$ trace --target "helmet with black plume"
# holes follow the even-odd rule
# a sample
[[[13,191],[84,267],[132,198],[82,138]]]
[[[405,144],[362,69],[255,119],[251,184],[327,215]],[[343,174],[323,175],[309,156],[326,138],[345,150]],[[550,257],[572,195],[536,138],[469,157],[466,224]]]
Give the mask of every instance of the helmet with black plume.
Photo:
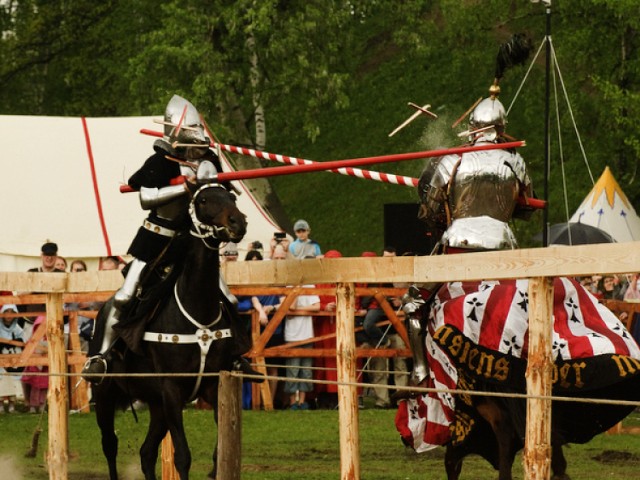
[[[503,135],[506,122],[506,111],[503,105],[497,98],[500,93],[499,83],[507,70],[526,61],[531,51],[531,42],[523,33],[513,34],[510,40],[500,45],[499,51],[497,56],[494,82],[489,89],[490,96],[479,101],[471,107],[469,118],[469,131],[461,133],[460,136],[469,136],[472,141],[484,140],[489,141],[496,141]]]

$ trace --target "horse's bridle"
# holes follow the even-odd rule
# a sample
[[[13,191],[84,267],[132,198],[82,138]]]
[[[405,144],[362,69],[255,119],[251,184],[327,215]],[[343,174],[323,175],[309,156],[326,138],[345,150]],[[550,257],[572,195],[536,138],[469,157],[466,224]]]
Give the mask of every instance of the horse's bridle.
[[[192,334],[177,334],[152,332],[146,331],[143,336],[143,340],[151,342],[179,344],[198,344],[201,352],[199,370],[193,390],[190,396],[189,401],[194,399],[200,387],[207,356],[213,341],[231,337],[231,328],[213,330],[209,329],[221,320],[223,306],[221,301],[218,315],[212,322],[206,325],[201,324],[187,312],[179,298],[176,281],[174,288],[174,295],[178,308],[185,318],[196,327],[196,332]],[[189,207],[189,213],[193,227],[190,231],[191,235],[202,240],[206,248],[217,251],[218,247],[212,247],[207,243],[208,239],[219,239],[219,235],[225,231],[229,237],[229,231],[227,227],[217,227],[204,223],[199,220],[195,211],[195,203],[199,194],[208,188],[224,188],[218,183],[209,183],[200,187],[192,197]]]
[[[212,247],[207,243],[207,239],[219,239],[221,233],[226,233],[226,236],[230,236],[230,232],[227,226],[220,226],[210,225],[202,222],[197,216],[195,205],[198,195],[208,188],[224,188],[223,186],[217,183],[209,183],[200,187],[193,195],[189,207],[189,213],[193,227],[190,231],[190,234],[195,237],[202,239],[206,247],[210,249],[217,249]]]

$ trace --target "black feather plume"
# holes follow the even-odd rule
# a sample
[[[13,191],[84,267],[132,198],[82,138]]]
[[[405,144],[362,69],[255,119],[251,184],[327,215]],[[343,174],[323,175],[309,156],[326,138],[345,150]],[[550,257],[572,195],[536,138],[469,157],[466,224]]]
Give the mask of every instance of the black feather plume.
[[[496,61],[496,67],[495,78],[498,80],[502,78],[507,69],[517,65],[523,64],[528,58],[532,48],[530,40],[522,33],[518,33],[513,35],[511,39],[500,46]]]

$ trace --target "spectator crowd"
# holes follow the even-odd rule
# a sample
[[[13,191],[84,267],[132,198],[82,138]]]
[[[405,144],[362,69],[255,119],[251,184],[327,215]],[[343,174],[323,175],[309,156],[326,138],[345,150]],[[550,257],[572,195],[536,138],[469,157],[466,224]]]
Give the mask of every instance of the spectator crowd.
[[[284,409],[337,408],[336,362],[335,357],[305,357],[296,358],[266,358],[266,368],[274,407]],[[300,294],[290,305],[285,318],[274,332],[266,346],[275,347],[288,344],[296,348],[336,349],[335,320],[336,300],[334,295]],[[370,389],[359,389],[362,407],[395,408],[392,393],[395,386],[407,386],[412,360],[402,357],[373,356],[359,362],[359,382],[373,384]],[[45,408],[48,382],[46,366],[20,369],[0,368],[0,414],[18,412],[18,398],[24,398],[23,411],[38,413]],[[323,255],[320,245],[311,238],[309,222],[301,219],[294,223],[295,239],[291,241],[284,232],[276,232],[266,249],[260,241],[252,242],[241,261],[280,261],[289,259],[338,258],[343,256],[338,250],[329,250]],[[377,297],[366,296],[356,298],[356,339],[358,346],[367,349],[407,349],[403,340],[390,323]],[[25,342],[45,324],[44,305],[23,305],[4,304],[0,310],[0,338],[8,341],[0,344],[0,354],[16,354],[22,351],[20,344]],[[583,287],[598,299],[640,302],[639,273],[615,275],[611,274],[586,276],[577,279]],[[265,329],[285,300],[285,295],[257,295],[238,298],[238,309],[246,320],[245,329],[251,329],[250,313],[256,312],[260,330]],[[41,248],[41,264],[29,272],[64,272],[79,273],[88,271],[86,262],[81,259],[70,261],[58,254],[58,245],[46,241]],[[77,320],[82,349],[85,353],[94,328],[92,317],[79,315]],[[126,265],[121,258],[110,256],[99,261],[98,270],[121,270]],[[221,262],[240,261],[239,245],[231,243],[221,250]],[[96,311],[101,305],[94,302],[66,303],[65,311]],[[401,303],[398,297],[387,297],[389,307],[400,313]],[[243,392],[245,408],[251,408],[251,389],[248,383]],[[36,353],[47,353],[47,343],[45,334],[36,349]],[[388,246],[381,252],[381,256],[396,256],[395,248]],[[407,285],[379,284],[366,287],[407,287]],[[334,285],[304,285],[305,288],[330,288]],[[363,252],[361,257],[377,257],[377,252]],[[324,380],[328,383],[309,383],[312,379]],[[281,382],[273,377],[282,377],[287,380]],[[627,320],[624,313],[620,320]],[[7,296],[13,292],[1,292]]]

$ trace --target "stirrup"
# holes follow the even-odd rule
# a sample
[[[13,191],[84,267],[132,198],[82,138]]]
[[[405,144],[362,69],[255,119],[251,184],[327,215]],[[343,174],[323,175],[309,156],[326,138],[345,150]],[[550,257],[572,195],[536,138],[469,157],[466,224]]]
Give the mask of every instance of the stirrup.
[[[108,365],[106,359],[101,355],[96,355],[87,359],[83,367],[81,374],[83,379],[96,385],[99,385],[104,379],[104,374],[106,374]]]

